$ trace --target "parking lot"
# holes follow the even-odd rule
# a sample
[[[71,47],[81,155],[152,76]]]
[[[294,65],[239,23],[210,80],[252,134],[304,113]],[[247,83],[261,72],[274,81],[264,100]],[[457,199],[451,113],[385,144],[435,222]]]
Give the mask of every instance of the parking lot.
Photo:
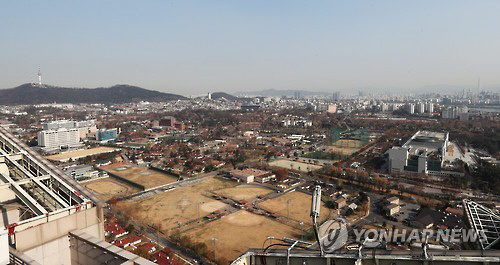
[[[400,212],[394,216],[398,219],[399,222],[403,222],[404,220],[409,218],[410,219],[414,217],[417,213],[417,212],[420,207],[419,205],[413,203],[409,203],[404,201],[401,201],[400,204]]]

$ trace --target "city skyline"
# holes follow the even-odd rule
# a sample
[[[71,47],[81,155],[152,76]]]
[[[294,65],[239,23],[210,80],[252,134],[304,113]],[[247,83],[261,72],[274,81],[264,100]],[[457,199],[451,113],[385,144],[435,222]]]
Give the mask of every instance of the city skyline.
[[[2,70],[0,88],[11,88],[27,82],[37,83],[37,71],[40,66],[44,83],[58,86],[81,87],[106,87],[118,84],[129,84],[159,91],[184,95],[196,95],[208,92],[222,91],[232,93],[267,89],[325,91],[363,90],[369,93],[381,90],[408,91],[424,87],[449,86],[460,90],[477,88],[477,79],[481,77],[481,88],[498,90],[500,80],[495,71],[500,65],[500,55],[494,51],[500,45],[500,38],[492,34],[500,21],[496,14],[500,3],[493,1],[474,3],[463,1],[420,2],[416,3],[395,1],[344,3],[258,2],[151,2],[146,4],[126,1],[117,6],[114,2],[100,3],[61,3],[13,2],[5,3],[0,21],[3,25]]]

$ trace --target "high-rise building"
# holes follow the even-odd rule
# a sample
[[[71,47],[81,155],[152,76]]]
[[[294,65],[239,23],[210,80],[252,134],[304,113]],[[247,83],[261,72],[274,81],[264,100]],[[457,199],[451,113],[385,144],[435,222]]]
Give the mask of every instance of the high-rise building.
[[[419,113],[424,113],[425,111],[425,104],[421,102],[420,102],[416,104],[416,112]]]
[[[79,132],[79,136],[81,140],[86,139],[88,134],[92,134],[96,132],[97,128],[95,124],[95,120],[78,121],[64,120],[57,120],[52,122],[44,123],[42,124],[43,128],[43,130],[51,130],[66,129],[70,129],[77,128]]]
[[[414,114],[415,112],[415,104],[411,103],[407,103],[406,105],[405,103],[404,110],[410,114]]]
[[[51,151],[55,150],[60,149],[75,147],[80,145],[80,133],[78,128],[61,128],[54,130],[45,130],[38,132],[38,145],[41,146],[44,151]]]
[[[429,113],[433,113],[434,111],[434,104],[432,102],[428,102],[426,105],[426,112]]]
[[[468,114],[468,108],[467,106],[464,106],[460,107],[450,107],[442,109],[441,114],[441,118],[444,119],[456,119],[462,116],[467,118],[461,118],[467,120],[468,120],[469,115],[465,115],[463,114]]]
[[[380,107],[382,112],[386,112],[389,111],[389,105],[385,103],[382,103]]]

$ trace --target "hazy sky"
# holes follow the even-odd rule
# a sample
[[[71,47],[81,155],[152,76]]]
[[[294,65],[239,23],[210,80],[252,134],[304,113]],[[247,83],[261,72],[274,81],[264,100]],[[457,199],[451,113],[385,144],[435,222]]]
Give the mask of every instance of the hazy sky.
[[[318,91],[331,91],[364,88],[414,88],[436,84],[465,85],[476,86],[479,76],[483,86],[500,84],[500,1],[436,1],[372,1],[277,1],[273,0],[183,1],[14,1],[0,0],[0,88],[13,87],[23,83],[36,81],[38,68],[42,69],[44,83],[63,86],[93,87],[129,84],[185,95],[201,94],[210,91],[238,91],[268,89],[304,89]]]

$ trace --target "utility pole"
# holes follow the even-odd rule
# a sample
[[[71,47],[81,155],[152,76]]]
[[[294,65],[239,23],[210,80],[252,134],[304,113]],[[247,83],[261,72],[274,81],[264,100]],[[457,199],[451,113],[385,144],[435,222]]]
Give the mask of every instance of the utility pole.
[[[287,218],[289,222],[290,219],[290,205],[291,199],[287,199],[286,204],[287,202]]]
[[[214,262],[216,262],[216,242],[218,239],[214,237],[212,238],[213,244],[213,249],[214,247],[213,252],[214,258]]]
[[[200,209],[201,205],[205,202],[199,202],[198,205],[197,210],[198,214],[197,215],[198,219],[198,223],[200,223],[201,219],[200,218]]]

